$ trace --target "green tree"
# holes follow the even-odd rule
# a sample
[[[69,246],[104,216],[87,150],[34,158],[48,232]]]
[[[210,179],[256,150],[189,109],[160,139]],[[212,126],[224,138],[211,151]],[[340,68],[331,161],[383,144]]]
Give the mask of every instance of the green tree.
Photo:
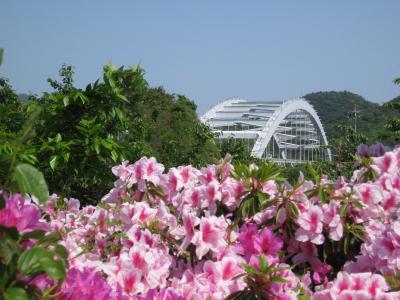
[[[37,135],[36,142],[40,167],[44,172],[52,191],[79,198],[86,203],[95,203],[106,193],[115,179],[110,171],[111,167],[126,159],[133,162],[143,156],[154,156],[168,167],[184,164],[202,165],[215,161],[219,156],[219,152],[209,128],[200,123],[196,114],[196,104],[183,96],[168,94],[161,88],[149,88],[142,68],[116,68],[111,65],[105,65],[103,72],[103,80],[90,84],[84,89],[79,89],[74,86],[72,66],[63,65],[60,71],[61,82],[49,78],[49,81],[54,90],[33,102],[29,108],[41,107],[43,111],[36,127]]]
[[[367,143],[367,137],[363,134],[355,131],[351,126],[343,125],[338,125],[337,128],[340,137],[333,140],[330,145],[331,149],[333,152],[333,160],[336,162],[354,162],[354,155],[356,154],[358,146],[363,143]]]
[[[219,145],[220,147],[221,157],[225,157],[225,155],[230,154],[232,157],[233,162],[238,162],[246,164],[253,163],[261,163],[261,160],[259,160],[251,156],[247,143],[242,140],[240,140],[232,138],[227,138],[229,139],[222,139]]]
[[[382,133],[382,137],[391,142],[389,143],[391,144],[395,144],[400,142],[400,118],[396,117],[398,118],[393,118],[391,119],[385,124],[386,132]],[[394,110],[398,112],[400,112],[400,96],[384,104],[385,107]],[[400,85],[400,77],[393,80],[394,84],[399,85]]]
[[[147,90],[142,102],[138,103],[135,110],[145,126],[145,141],[151,150],[151,154],[156,156],[162,163],[169,167],[176,166],[182,164],[191,164],[196,166],[200,166],[211,162],[219,157],[219,152],[210,129],[199,121],[196,112],[196,106],[194,102],[181,95],[175,95],[166,93],[163,88],[152,88]]]
[[[31,97],[30,103],[22,102],[5,79],[0,81],[0,149],[0,153],[12,155],[19,162],[28,162],[37,166],[45,175],[51,192],[78,198],[84,203],[96,203],[108,190],[115,178],[110,171],[111,167],[126,159],[133,162],[143,156],[154,156],[168,167],[186,164],[201,166],[215,161],[221,157],[210,128],[199,121],[194,102],[183,96],[166,93],[162,88],[149,88],[142,68],[116,68],[111,65],[104,66],[102,79],[88,85],[83,89],[74,86],[74,71],[71,66],[63,65],[60,70],[61,81],[52,79],[48,80],[53,90],[39,98]],[[33,114],[38,119],[29,137],[21,137],[23,121]],[[16,144],[16,140],[24,142]]]
[[[374,143],[380,141],[385,142],[380,135],[384,130],[384,126],[389,119],[398,117],[400,114],[377,103],[368,101],[359,95],[345,91],[341,92],[333,91],[328,92],[320,92],[308,94],[304,96],[306,100],[312,104],[319,116],[323,125],[329,141],[336,138],[340,138],[341,132],[335,127],[339,124],[354,126],[353,112],[355,108],[360,112],[357,116],[357,131],[365,134],[368,143]]]
[[[45,93],[43,97],[34,102],[31,107],[41,107],[43,111],[36,127],[38,133],[36,140],[40,167],[44,172],[52,191],[84,199],[86,203],[96,203],[107,190],[113,180],[110,174],[110,168],[124,159],[130,157],[135,148],[124,139],[124,133],[129,129],[128,122],[128,109],[140,96],[140,91],[144,91],[147,84],[143,78],[143,70],[139,68],[117,69],[111,65],[106,65],[103,70],[103,82],[96,81],[95,83],[87,85],[85,89],[79,89],[73,86],[73,68],[64,64],[60,70],[61,82],[49,78],[49,83],[54,89],[54,93]],[[129,93],[130,98],[125,97]]]

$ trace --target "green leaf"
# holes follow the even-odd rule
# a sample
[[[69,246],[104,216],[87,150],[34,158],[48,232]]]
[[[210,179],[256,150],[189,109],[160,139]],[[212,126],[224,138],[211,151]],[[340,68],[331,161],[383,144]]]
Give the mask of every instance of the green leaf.
[[[58,157],[54,155],[55,156],[52,156],[49,163],[52,170],[54,171],[57,165],[57,161]]]
[[[263,255],[260,255],[259,260],[260,269],[261,273],[265,274],[267,273],[269,268],[268,263]]]
[[[319,189],[319,197],[321,202],[324,203],[328,203],[329,201],[329,200],[326,193],[323,188],[322,185]]]
[[[100,153],[100,145],[98,140],[97,139],[94,143],[94,148],[97,155],[101,154]]]
[[[37,240],[42,238],[46,233],[46,231],[40,230],[35,230],[26,233],[22,235],[21,240],[21,241],[25,241],[30,239],[34,239]]]
[[[249,264],[245,264],[244,267],[245,270],[248,274],[256,276],[261,274],[260,273],[257,269],[256,269],[250,265]]]
[[[319,183],[320,181],[320,177],[315,169],[311,163],[307,163],[307,169],[313,178],[315,183]]]
[[[70,157],[70,153],[68,152],[64,152],[60,155],[62,155],[64,162],[68,162]]]
[[[55,247],[54,252],[61,258],[65,259],[65,260],[67,259],[69,254],[68,255],[68,251],[64,246],[57,244]]]
[[[339,212],[339,214],[341,218],[344,218],[346,215],[347,209],[349,204],[350,203],[346,202],[340,207]]]
[[[24,289],[17,287],[11,287],[6,290],[4,294],[4,299],[7,300],[27,300],[31,299],[28,297],[28,295]]]
[[[5,201],[4,197],[3,196],[1,192],[0,194],[0,209],[4,209],[6,204]]]
[[[261,204],[265,203],[267,200],[267,194],[259,191],[258,190],[257,194],[260,205]]]
[[[47,273],[48,276],[56,280],[60,280],[64,278],[66,274],[64,266],[60,261],[58,261],[51,257],[47,256],[43,256],[39,258],[39,262],[42,270]]]
[[[0,65],[1,65],[3,60],[4,50],[3,48],[0,48]]]
[[[272,282],[276,282],[283,283],[287,282],[287,280],[281,277],[275,276],[273,277],[271,277],[270,280]]]
[[[48,234],[42,237],[38,242],[39,244],[44,245],[48,245],[56,242],[60,240],[61,238],[61,237],[60,233],[53,232],[53,233]]]
[[[0,255],[1,261],[7,265],[10,264],[14,256],[18,254],[20,250],[19,246],[15,240],[11,239],[6,235],[2,235],[0,238]],[[0,267],[0,273],[1,275],[3,273],[1,269],[4,266]],[[1,288],[1,284],[0,282],[0,286]],[[1,283],[1,278],[0,281]]]
[[[38,247],[34,247],[24,252],[23,252],[19,258],[18,261],[17,265],[18,269],[22,274],[27,275],[33,275],[43,271],[41,266],[40,259],[44,257],[52,258],[50,252],[42,248]]]
[[[0,232],[4,232],[5,233],[10,237],[15,240],[17,240],[19,237],[19,233],[16,227],[8,227],[1,225],[0,226]]]
[[[65,107],[69,105],[69,97],[68,96],[64,96],[63,99],[63,103]]]
[[[60,143],[62,140],[62,135],[61,137],[60,133],[57,133],[57,134],[54,140],[55,140],[56,143]]]
[[[239,209],[241,216],[241,217],[245,217],[248,216],[249,212],[249,208],[251,200],[250,198],[246,198],[248,199],[244,199],[241,204],[239,208]]]
[[[357,208],[362,209],[364,208],[364,206],[362,202],[358,200],[353,200],[352,202]]]
[[[296,204],[292,202],[289,202],[288,204],[288,208],[290,212],[293,216],[297,218],[300,214],[299,210]]]
[[[344,254],[346,255],[348,254],[349,246],[349,237],[347,234],[344,239],[344,246],[343,244],[344,248]]]
[[[111,156],[113,161],[117,161],[118,159],[118,153],[116,151],[112,150],[111,152]]]
[[[24,194],[29,194],[34,196],[38,198],[41,203],[46,203],[49,197],[49,193],[48,188],[42,173],[32,166],[27,164],[18,164],[15,168],[14,172],[14,176],[18,184],[19,191]]]

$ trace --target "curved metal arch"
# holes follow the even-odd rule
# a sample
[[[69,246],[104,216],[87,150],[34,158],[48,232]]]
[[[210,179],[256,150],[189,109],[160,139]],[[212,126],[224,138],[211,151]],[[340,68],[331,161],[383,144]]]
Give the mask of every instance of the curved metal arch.
[[[229,99],[222,101],[215,105],[210,108],[204,115],[200,117],[200,121],[204,123],[206,123],[211,119],[215,117],[216,113],[224,108],[224,106],[231,104],[237,103],[246,102],[247,100],[239,98],[231,98],[233,99]]]
[[[313,123],[313,127],[317,135],[321,138],[319,144],[327,145],[328,143],[322,124],[313,106],[302,98],[297,98],[292,100],[275,102],[251,101],[241,98],[233,98],[221,102],[209,109],[200,119],[204,123],[208,124],[214,132],[220,132],[219,138],[223,139],[231,137],[250,141],[249,148],[252,156],[262,158],[270,142],[273,146],[273,139],[282,134],[282,127],[289,119],[292,112],[295,116],[300,112],[306,113],[308,120]],[[297,163],[301,161],[283,158],[283,162],[287,160],[290,163]],[[331,159],[331,154],[329,149],[327,149],[325,158]],[[235,126],[245,126],[240,129]],[[220,129],[224,127],[227,129]]]
[[[321,122],[316,112],[312,106],[308,102],[301,98],[290,100],[283,102],[281,106],[277,109],[269,119],[263,128],[258,137],[255,143],[251,152],[251,155],[255,157],[261,158],[266,148],[272,137],[276,131],[279,125],[289,114],[298,110],[303,110],[310,114],[313,119],[316,123],[321,134],[322,135],[324,144],[328,146],[326,135]],[[329,149],[327,149],[328,159],[331,160],[331,153]]]

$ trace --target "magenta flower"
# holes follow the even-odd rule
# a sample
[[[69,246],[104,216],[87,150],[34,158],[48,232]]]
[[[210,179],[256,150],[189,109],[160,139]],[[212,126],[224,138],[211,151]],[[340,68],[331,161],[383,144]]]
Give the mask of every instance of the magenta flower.
[[[275,236],[271,230],[269,228],[265,227],[259,234],[254,237],[254,247],[256,251],[260,254],[266,255],[275,256],[280,249],[282,248],[283,244],[282,240]]]
[[[172,289],[168,289],[164,288],[163,289],[157,290],[158,289],[153,289],[149,290],[146,294],[137,298],[139,300],[185,300],[185,298],[176,294]]]
[[[85,268],[81,271],[75,268],[73,268],[68,271],[67,276],[61,288],[59,299],[62,300],[107,300],[111,298],[111,288],[100,274],[89,268]]]
[[[39,229],[44,230],[48,230],[49,226],[48,224],[40,220],[41,216],[40,210],[36,205],[29,202],[20,195],[22,194],[12,194],[10,197],[7,193],[3,192],[2,194],[5,201],[5,208],[0,210],[0,225],[8,227],[16,227],[18,231],[23,232]]]
[[[255,237],[258,233],[257,225],[255,224],[244,224],[240,229],[240,234],[238,238],[238,243],[236,247],[237,252],[241,254],[245,257],[248,262],[249,257],[251,256],[257,252],[255,245]]]

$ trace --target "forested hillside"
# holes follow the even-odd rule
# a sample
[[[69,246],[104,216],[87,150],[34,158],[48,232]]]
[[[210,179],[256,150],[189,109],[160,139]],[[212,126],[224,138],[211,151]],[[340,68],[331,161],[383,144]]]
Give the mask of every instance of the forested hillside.
[[[353,116],[351,116],[351,112],[354,111],[354,105],[356,104],[359,115],[357,119],[357,131],[363,133],[367,136],[369,144],[383,139],[379,136],[385,131],[384,126],[388,121],[390,119],[398,116],[398,113],[379,104],[368,101],[361,96],[347,91],[338,92],[336,91],[330,91],[328,92],[321,92],[311,93],[304,96],[313,106],[315,108],[319,115],[329,139],[338,137],[339,132],[335,129],[338,124],[347,124],[353,126],[354,122]]]

